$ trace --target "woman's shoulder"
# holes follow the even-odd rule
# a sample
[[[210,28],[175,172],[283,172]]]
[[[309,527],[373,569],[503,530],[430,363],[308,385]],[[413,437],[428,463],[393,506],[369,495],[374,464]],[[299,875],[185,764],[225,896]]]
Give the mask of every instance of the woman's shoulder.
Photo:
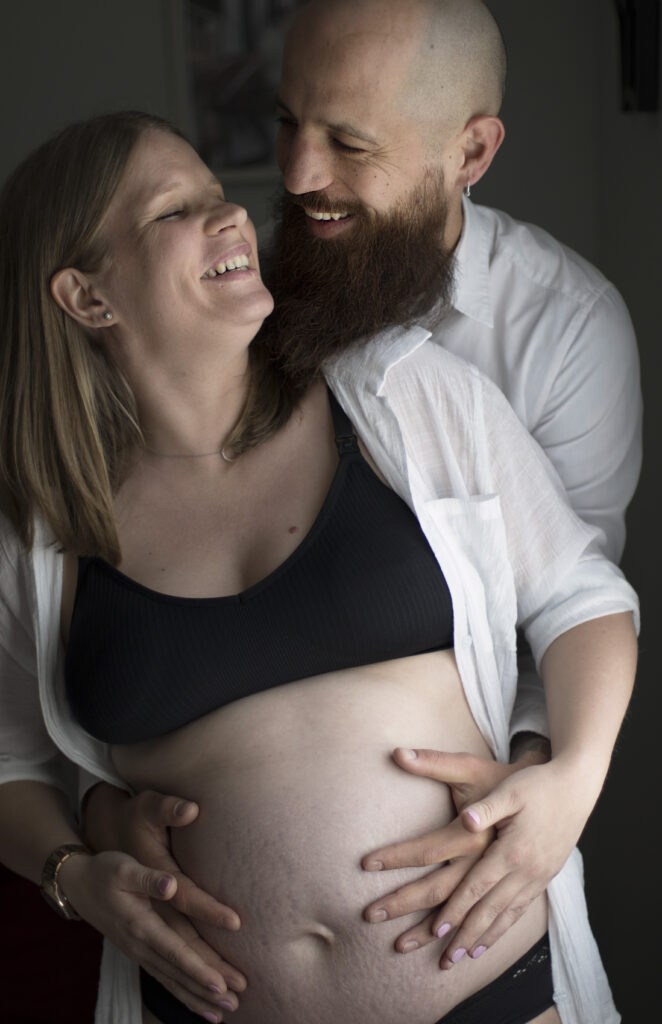
[[[0,579],[3,592],[11,585],[12,579],[30,572],[34,560],[37,555],[45,556],[46,561],[55,563],[59,556],[59,550],[47,525],[38,517],[34,523],[32,548],[27,547],[8,509],[0,501]]]

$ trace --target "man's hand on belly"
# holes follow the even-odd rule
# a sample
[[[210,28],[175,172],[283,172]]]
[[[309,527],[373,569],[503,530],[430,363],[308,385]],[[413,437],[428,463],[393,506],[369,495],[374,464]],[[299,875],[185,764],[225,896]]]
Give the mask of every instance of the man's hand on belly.
[[[238,931],[241,923],[235,911],[220,903],[181,872],[169,848],[169,829],[186,827],[196,820],[199,808],[193,802],[147,790],[133,797],[101,782],[88,795],[84,808],[84,836],[92,849],[119,850],[132,856],[139,864],[162,873],[159,900],[152,902],[152,908],[161,919],[160,930],[154,927],[153,934],[168,944],[165,952],[153,951],[169,959],[173,981],[159,977],[169,990],[187,1005],[200,1007],[201,977],[205,976],[207,987],[216,993],[215,1003],[227,1009],[236,1009],[237,999],[235,993],[244,991],[247,983],[243,974],[224,960],[201,937],[192,922]],[[143,966],[157,976],[146,961]],[[227,1000],[220,1000],[227,991]]]
[[[539,851],[532,852],[533,865],[527,864],[528,847],[519,834],[511,838],[507,833],[522,805],[516,806],[517,790],[506,782],[511,776],[544,760],[540,754],[527,756],[509,765],[465,754],[448,754],[430,750],[408,752],[398,748],[394,753],[394,761],[408,772],[450,785],[459,815],[449,825],[421,838],[400,843],[374,851],[362,859],[362,867],[368,871],[388,870],[405,867],[439,865],[431,873],[371,904],[364,913],[366,920],[376,923],[434,907],[432,913],[416,926],[399,936],[395,944],[396,951],[406,953],[441,939],[445,946],[440,965],[444,970],[451,967],[468,952],[475,959],[498,940],[521,915],[546,886],[552,876],[535,862]],[[509,813],[493,814],[494,829],[473,820],[474,810],[470,805],[486,798],[497,808],[510,807]]]

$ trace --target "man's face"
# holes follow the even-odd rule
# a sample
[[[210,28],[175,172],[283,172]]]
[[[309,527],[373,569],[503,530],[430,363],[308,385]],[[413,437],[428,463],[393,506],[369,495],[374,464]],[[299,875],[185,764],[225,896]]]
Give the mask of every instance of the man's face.
[[[425,134],[419,123],[403,115],[402,93],[420,36],[420,26],[412,22],[410,5],[333,5],[330,9],[315,4],[314,17],[306,18],[306,8],[287,40],[280,96],[280,126],[276,148],[285,188],[271,252],[264,265],[265,280],[275,299],[275,312],[265,328],[271,352],[291,373],[306,376],[359,339],[371,337],[388,325],[436,322],[447,307],[452,289],[453,238],[448,245],[449,197],[443,171],[444,151],[432,161],[428,156]]]
[[[443,175],[429,173],[410,195],[387,213],[371,213],[357,205],[352,228],[329,240],[313,236],[305,225],[300,203],[312,203],[315,197],[297,197],[284,193],[271,251],[264,259],[265,281],[275,300],[275,311],[266,328],[272,353],[290,372],[300,376],[316,372],[328,357],[337,355],[355,341],[371,337],[387,326],[437,322],[448,307],[453,285],[453,256],[443,242],[447,213]]]
[[[430,170],[440,170],[427,160],[423,127],[403,114],[401,98],[415,44],[415,38],[394,38],[395,31],[404,32],[402,26],[389,24],[380,32],[373,25],[342,21],[299,22],[287,40],[279,98],[279,123],[276,154],[286,190],[294,196],[307,197],[301,215],[310,234],[323,240],[349,236],[356,225],[356,215],[359,210],[369,219],[401,208],[417,190]]]

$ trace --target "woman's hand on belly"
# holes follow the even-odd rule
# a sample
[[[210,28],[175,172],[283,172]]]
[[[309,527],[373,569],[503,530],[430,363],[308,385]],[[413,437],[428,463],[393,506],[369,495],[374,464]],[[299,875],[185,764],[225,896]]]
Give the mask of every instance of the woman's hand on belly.
[[[540,806],[539,797],[546,792],[541,776],[519,773],[541,762],[541,756],[528,756],[513,764],[506,765],[470,755],[443,753],[431,750],[406,751],[399,748],[394,753],[395,762],[410,773],[450,785],[459,816],[447,826],[416,840],[403,842],[371,852],[361,860],[365,870],[374,871],[406,867],[439,865],[433,872],[368,906],[364,915],[372,924],[401,917],[422,909],[436,908],[427,918],[398,937],[395,948],[404,954],[450,935],[439,966],[450,969],[467,951],[475,959],[491,946],[514,924],[562,866],[573,844],[558,857],[551,832],[558,831],[558,815],[535,816],[530,823],[519,814],[527,803]],[[546,857],[547,849],[555,851]]]

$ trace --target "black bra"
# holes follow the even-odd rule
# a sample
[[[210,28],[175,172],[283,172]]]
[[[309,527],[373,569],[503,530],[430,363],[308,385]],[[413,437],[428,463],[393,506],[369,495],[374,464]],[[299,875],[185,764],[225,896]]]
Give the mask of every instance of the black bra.
[[[453,644],[452,604],[446,581],[413,512],[393,491],[383,484],[362,457],[349,420],[329,392],[340,461],[321,510],[309,533],[284,563],[258,583],[236,595],[211,598],[187,598],[165,595],[142,586],[99,558],[80,558],[76,593],[65,663],[67,695],[75,718],[91,735],[110,743],[127,744],[165,734],[225,704],[289,682],[324,673],[449,647]]]

